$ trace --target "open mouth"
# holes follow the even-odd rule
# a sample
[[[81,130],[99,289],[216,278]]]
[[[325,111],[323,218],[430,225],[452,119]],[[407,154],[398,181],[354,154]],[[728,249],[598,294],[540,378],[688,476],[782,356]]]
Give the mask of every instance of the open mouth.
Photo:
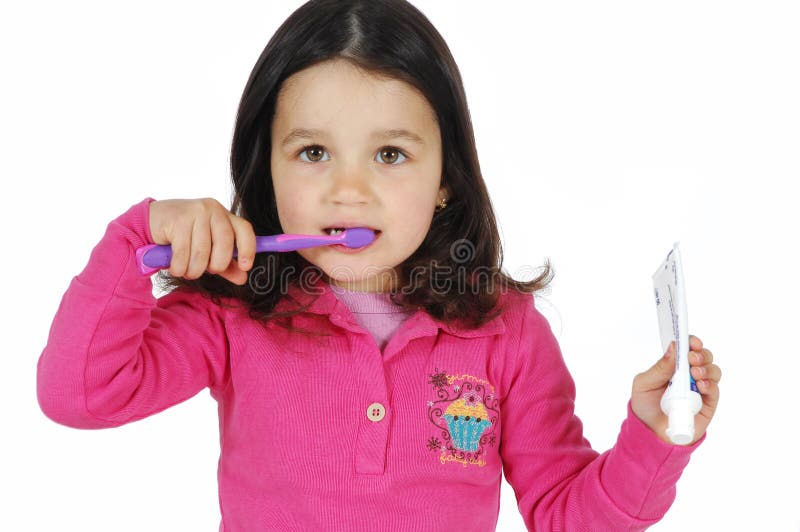
[[[333,227],[329,228],[322,229],[326,234],[330,236],[334,236],[342,233],[348,228],[338,228]],[[373,229],[372,229],[374,232],[377,237],[381,232],[381,230]]]

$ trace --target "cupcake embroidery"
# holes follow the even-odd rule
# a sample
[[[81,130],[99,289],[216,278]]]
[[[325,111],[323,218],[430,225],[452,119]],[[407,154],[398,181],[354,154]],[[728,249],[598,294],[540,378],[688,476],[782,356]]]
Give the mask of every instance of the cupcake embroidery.
[[[498,403],[493,385],[486,380],[467,374],[450,375],[436,368],[435,372],[429,376],[437,397],[428,401],[428,418],[437,429],[435,434],[428,439],[427,448],[434,452],[438,452],[441,463],[452,462],[459,462],[465,467],[470,464],[482,467],[486,465],[485,455],[487,446],[493,446],[496,440],[495,430],[499,414]]]

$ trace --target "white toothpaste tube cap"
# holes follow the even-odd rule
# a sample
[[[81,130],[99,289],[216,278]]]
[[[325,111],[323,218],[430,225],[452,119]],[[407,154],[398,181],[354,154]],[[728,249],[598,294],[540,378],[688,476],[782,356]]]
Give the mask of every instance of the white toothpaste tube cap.
[[[692,413],[691,402],[688,398],[685,400],[679,400],[673,399],[672,406],[668,415],[668,426],[666,433],[675,444],[686,445],[693,439],[695,430],[694,423],[695,414]]]

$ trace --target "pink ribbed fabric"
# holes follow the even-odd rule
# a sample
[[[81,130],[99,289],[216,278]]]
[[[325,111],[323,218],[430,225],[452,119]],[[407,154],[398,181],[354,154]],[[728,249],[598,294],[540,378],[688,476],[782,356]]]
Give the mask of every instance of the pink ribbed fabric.
[[[180,289],[155,299],[150,278],[137,272],[134,249],[152,242],[148,222],[150,197],[111,221],[81,273],[72,279],[57,310],[37,366],[37,396],[42,411],[55,422],[84,430],[115,427],[153,415],[208,388],[218,405],[221,450],[218,469],[221,532],[326,530],[339,531],[492,531],[497,523],[502,472],[514,490],[523,520],[529,530],[564,531],[644,530],[662,517],[675,499],[677,482],[690,457],[706,436],[691,446],[673,446],[661,440],[627,408],[615,446],[601,454],[591,448],[574,413],[575,387],[554,335],[531,295],[511,292],[501,294],[502,314],[476,329],[439,321],[420,309],[400,324],[381,352],[375,340],[325,282],[289,287],[289,295],[309,309],[291,319],[291,325],[325,334],[321,337],[290,332],[272,323],[258,324],[231,298],[221,307],[199,294]],[[286,296],[277,304],[277,311],[295,307]],[[80,523],[66,523],[63,528],[79,528]]]
[[[384,349],[389,339],[400,326],[413,312],[406,311],[391,301],[388,293],[373,293],[348,290],[332,284],[328,285],[336,297],[346,305],[359,324],[370,333],[381,351]]]

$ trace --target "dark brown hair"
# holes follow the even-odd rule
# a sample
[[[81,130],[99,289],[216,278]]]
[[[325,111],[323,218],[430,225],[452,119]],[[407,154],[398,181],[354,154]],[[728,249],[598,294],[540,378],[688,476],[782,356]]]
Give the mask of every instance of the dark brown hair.
[[[281,233],[270,173],[271,127],[278,92],[283,81],[294,73],[326,60],[341,58],[373,75],[404,81],[419,90],[433,108],[440,127],[443,163],[441,184],[449,190],[447,207],[435,213],[429,232],[418,249],[396,269],[399,290],[390,294],[393,301],[409,310],[423,308],[433,317],[444,321],[461,320],[469,327],[478,327],[503,311],[497,304],[501,292],[509,287],[525,293],[544,289],[554,274],[547,260],[541,274],[533,281],[517,281],[502,271],[502,247],[493,209],[480,169],[469,110],[459,70],[442,36],[419,10],[405,0],[312,0],[299,7],[275,32],[258,59],[245,86],[238,109],[231,151],[231,170],[234,189],[230,212],[250,221],[257,236]],[[265,323],[272,319],[286,328],[284,320],[306,309],[307,305],[285,313],[272,312],[284,293],[285,283],[302,284],[301,276],[322,277],[325,273],[294,252],[257,253],[247,284],[240,286],[209,272],[194,280],[173,277],[164,269],[154,279],[165,291],[182,287],[199,291],[221,305],[219,297],[232,297],[246,305],[250,316]],[[262,290],[266,284],[277,288]]]

